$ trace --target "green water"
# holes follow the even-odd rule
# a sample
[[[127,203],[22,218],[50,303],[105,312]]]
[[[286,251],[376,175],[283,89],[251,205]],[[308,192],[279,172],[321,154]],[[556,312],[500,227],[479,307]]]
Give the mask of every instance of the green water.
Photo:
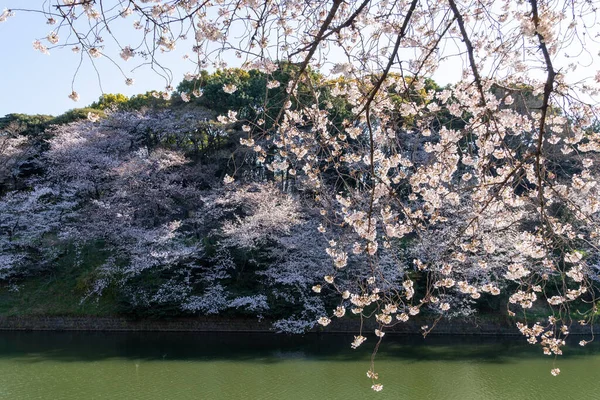
[[[350,350],[350,336],[324,335],[309,335],[302,337],[250,334],[112,333],[0,332],[0,399],[162,399],[395,399],[459,399],[463,400],[516,399],[600,399],[600,346],[592,345],[581,348],[574,343],[556,363],[563,371],[557,378],[550,375],[553,359],[539,354],[539,349],[525,344],[522,338],[431,337],[424,340],[418,337],[386,337],[375,363],[385,390],[377,394],[370,390],[370,380],[366,377],[373,338],[369,338],[362,349]]]

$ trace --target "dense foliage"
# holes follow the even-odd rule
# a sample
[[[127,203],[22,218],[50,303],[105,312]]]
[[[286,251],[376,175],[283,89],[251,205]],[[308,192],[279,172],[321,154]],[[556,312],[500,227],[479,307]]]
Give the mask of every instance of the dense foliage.
[[[8,166],[2,177],[21,177],[18,190],[8,190],[0,202],[0,216],[2,266],[0,279],[14,287],[32,276],[52,273],[62,257],[72,259],[86,276],[78,286],[83,301],[89,301],[109,290],[119,303],[121,313],[145,316],[164,316],[224,313],[268,317],[274,320],[276,329],[297,332],[312,327],[318,314],[325,312],[323,301],[309,290],[329,269],[323,245],[317,247],[311,232],[316,219],[309,217],[310,211],[298,198],[278,196],[278,189],[263,179],[223,188],[222,179],[240,133],[223,131],[219,123],[203,122],[215,115],[209,110],[188,107],[180,110],[133,112],[112,112],[98,122],[82,121],[50,126],[45,133],[45,146],[39,146],[35,154],[25,144],[28,138],[25,131],[13,134],[2,149],[3,165]],[[19,161],[26,157],[35,159],[39,167],[38,174],[23,177]],[[90,272],[89,262],[95,264]]]

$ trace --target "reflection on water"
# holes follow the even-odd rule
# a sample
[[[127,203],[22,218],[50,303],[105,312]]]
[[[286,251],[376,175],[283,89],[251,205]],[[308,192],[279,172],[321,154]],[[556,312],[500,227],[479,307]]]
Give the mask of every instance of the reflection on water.
[[[555,359],[542,355],[538,347],[527,345],[521,337],[488,337],[458,336],[450,337],[386,336],[375,362],[385,391],[376,394],[370,391],[370,380],[365,376],[375,338],[371,336],[359,350],[350,349],[351,335],[307,335],[303,337],[265,334],[171,333],[0,332],[0,399],[338,399],[508,399],[600,399],[600,346],[593,344],[584,347],[576,346],[576,339],[556,362],[563,372],[556,378],[549,374]]]

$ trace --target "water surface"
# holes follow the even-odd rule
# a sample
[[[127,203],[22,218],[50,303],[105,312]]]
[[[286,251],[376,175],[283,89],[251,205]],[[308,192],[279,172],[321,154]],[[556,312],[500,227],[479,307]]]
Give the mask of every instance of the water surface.
[[[487,338],[467,336],[435,337],[386,336],[375,364],[385,391],[372,393],[366,373],[375,337],[371,337],[357,350],[350,349],[351,335],[307,335],[303,337],[261,334],[22,332],[0,332],[0,399],[78,399],[224,399],[411,399],[472,400],[600,399],[600,346],[592,344],[582,348],[573,343],[555,363],[563,371],[557,378],[549,375],[555,359],[541,354],[540,349],[526,344],[522,338]]]

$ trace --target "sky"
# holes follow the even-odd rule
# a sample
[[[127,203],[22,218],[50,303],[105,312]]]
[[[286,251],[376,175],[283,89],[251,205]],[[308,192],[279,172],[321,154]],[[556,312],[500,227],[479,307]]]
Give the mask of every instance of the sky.
[[[147,66],[132,71],[140,62],[139,56],[125,63],[116,55],[116,60],[123,69],[125,75],[136,80],[133,86],[125,85],[125,78],[106,57],[96,58],[95,63],[98,73],[94,69],[89,59],[85,58],[75,80],[73,88],[80,96],[79,102],[74,102],[68,97],[72,89],[72,81],[81,57],[67,49],[50,49],[50,54],[46,55],[33,49],[32,42],[37,39],[48,45],[45,38],[55,27],[46,24],[45,15],[38,13],[17,11],[15,16],[0,24],[0,81],[2,85],[3,93],[0,97],[0,116],[10,113],[45,114],[57,115],[75,107],[84,107],[95,101],[104,93],[122,93],[129,96],[153,90],[163,91],[167,82]],[[179,43],[174,51],[160,55],[159,58],[172,72],[174,88],[182,80],[185,73],[194,71],[194,66],[182,57],[191,50],[191,42]],[[432,78],[441,85],[459,81],[464,66],[459,58],[454,58],[444,64]],[[126,19],[119,18],[111,23],[111,29],[124,45],[136,43],[135,35],[141,35],[140,31],[132,30],[133,16]],[[49,0],[0,0],[0,12],[6,8],[20,8],[41,9]],[[576,73],[567,75],[567,80],[576,80],[585,75],[594,75],[598,67],[591,61],[588,66],[582,66]],[[107,37],[105,53],[113,55],[119,54],[118,48]],[[599,44],[590,42],[590,51],[594,54],[598,53]],[[232,60],[225,60],[232,66],[236,66],[237,61],[234,56]],[[330,54],[330,61],[334,62],[336,58],[335,54]],[[444,50],[455,53],[456,49]],[[67,38],[61,37],[61,44]],[[543,72],[539,78],[544,78]]]
[[[122,93],[128,96],[152,90],[164,90],[165,80],[148,68],[137,69],[134,74],[128,71],[138,65],[133,59],[126,63],[120,63],[127,75],[135,79],[135,83],[132,87],[125,84],[125,79],[107,59],[103,58],[96,59],[96,64],[102,78],[100,87],[97,75],[89,61],[85,59],[77,78],[74,87],[80,98],[77,103],[67,97],[71,92],[71,82],[79,61],[79,55],[72,53],[68,48],[51,50],[49,56],[33,49],[32,42],[36,39],[44,38],[53,28],[46,24],[46,19],[43,15],[16,11],[15,16],[0,24],[0,80],[3,92],[0,98],[0,116],[10,113],[45,114],[57,115],[73,108],[86,106],[97,100],[102,93]],[[183,59],[184,51],[182,46],[164,57],[173,73],[175,86],[182,80],[184,73],[193,70]],[[40,8],[43,0],[0,0],[0,13],[6,8],[21,7]],[[122,26],[116,26],[115,36],[129,35],[132,30]],[[133,23],[133,18],[127,22]]]
[[[46,19],[43,14],[20,11],[16,11],[15,16],[0,24],[0,55],[3,60],[0,64],[0,74],[4,95],[0,96],[0,116],[10,113],[43,114],[57,115],[73,108],[86,106],[97,100],[103,93],[122,93],[129,96],[153,90],[163,90],[166,85],[165,80],[147,67],[130,71],[139,64],[139,60],[135,58],[125,63],[117,57],[119,63],[127,76],[136,80],[132,87],[125,84],[125,78],[104,56],[95,61],[101,81],[88,58],[84,60],[74,83],[74,89],[81,97],[77,103],[67,97],[71,92],[73,77],[81,56],[71,52],[68,48],[50,49],[50,54],[46,55],[33,49],[32,42],[37,39],[48,46],[45,38],[54,27],[46,24]],[[174,51],[161,56],[165,66],[172,70],[174,88],[181,81],[185,72],[193,72],[193,67],[189,61],[184,61],[183,57],[192,45],[180,42]],[[111,25],[116,37],[134,41],[131,35],[137,32],[131,28],[133,17],[126,19],[118,19]],[[41,9],[45,0],[0,0],[0,12],[4,9],[24,8]],[[460,76],[460,67],[451,68],[453,77],[443,76],[433,77],[442,84],[457,80]],[[111,44],[106,40],[106,54],[119,54],[116,47],[110,48]],[[227,60],[232,66],[237,61]]]

